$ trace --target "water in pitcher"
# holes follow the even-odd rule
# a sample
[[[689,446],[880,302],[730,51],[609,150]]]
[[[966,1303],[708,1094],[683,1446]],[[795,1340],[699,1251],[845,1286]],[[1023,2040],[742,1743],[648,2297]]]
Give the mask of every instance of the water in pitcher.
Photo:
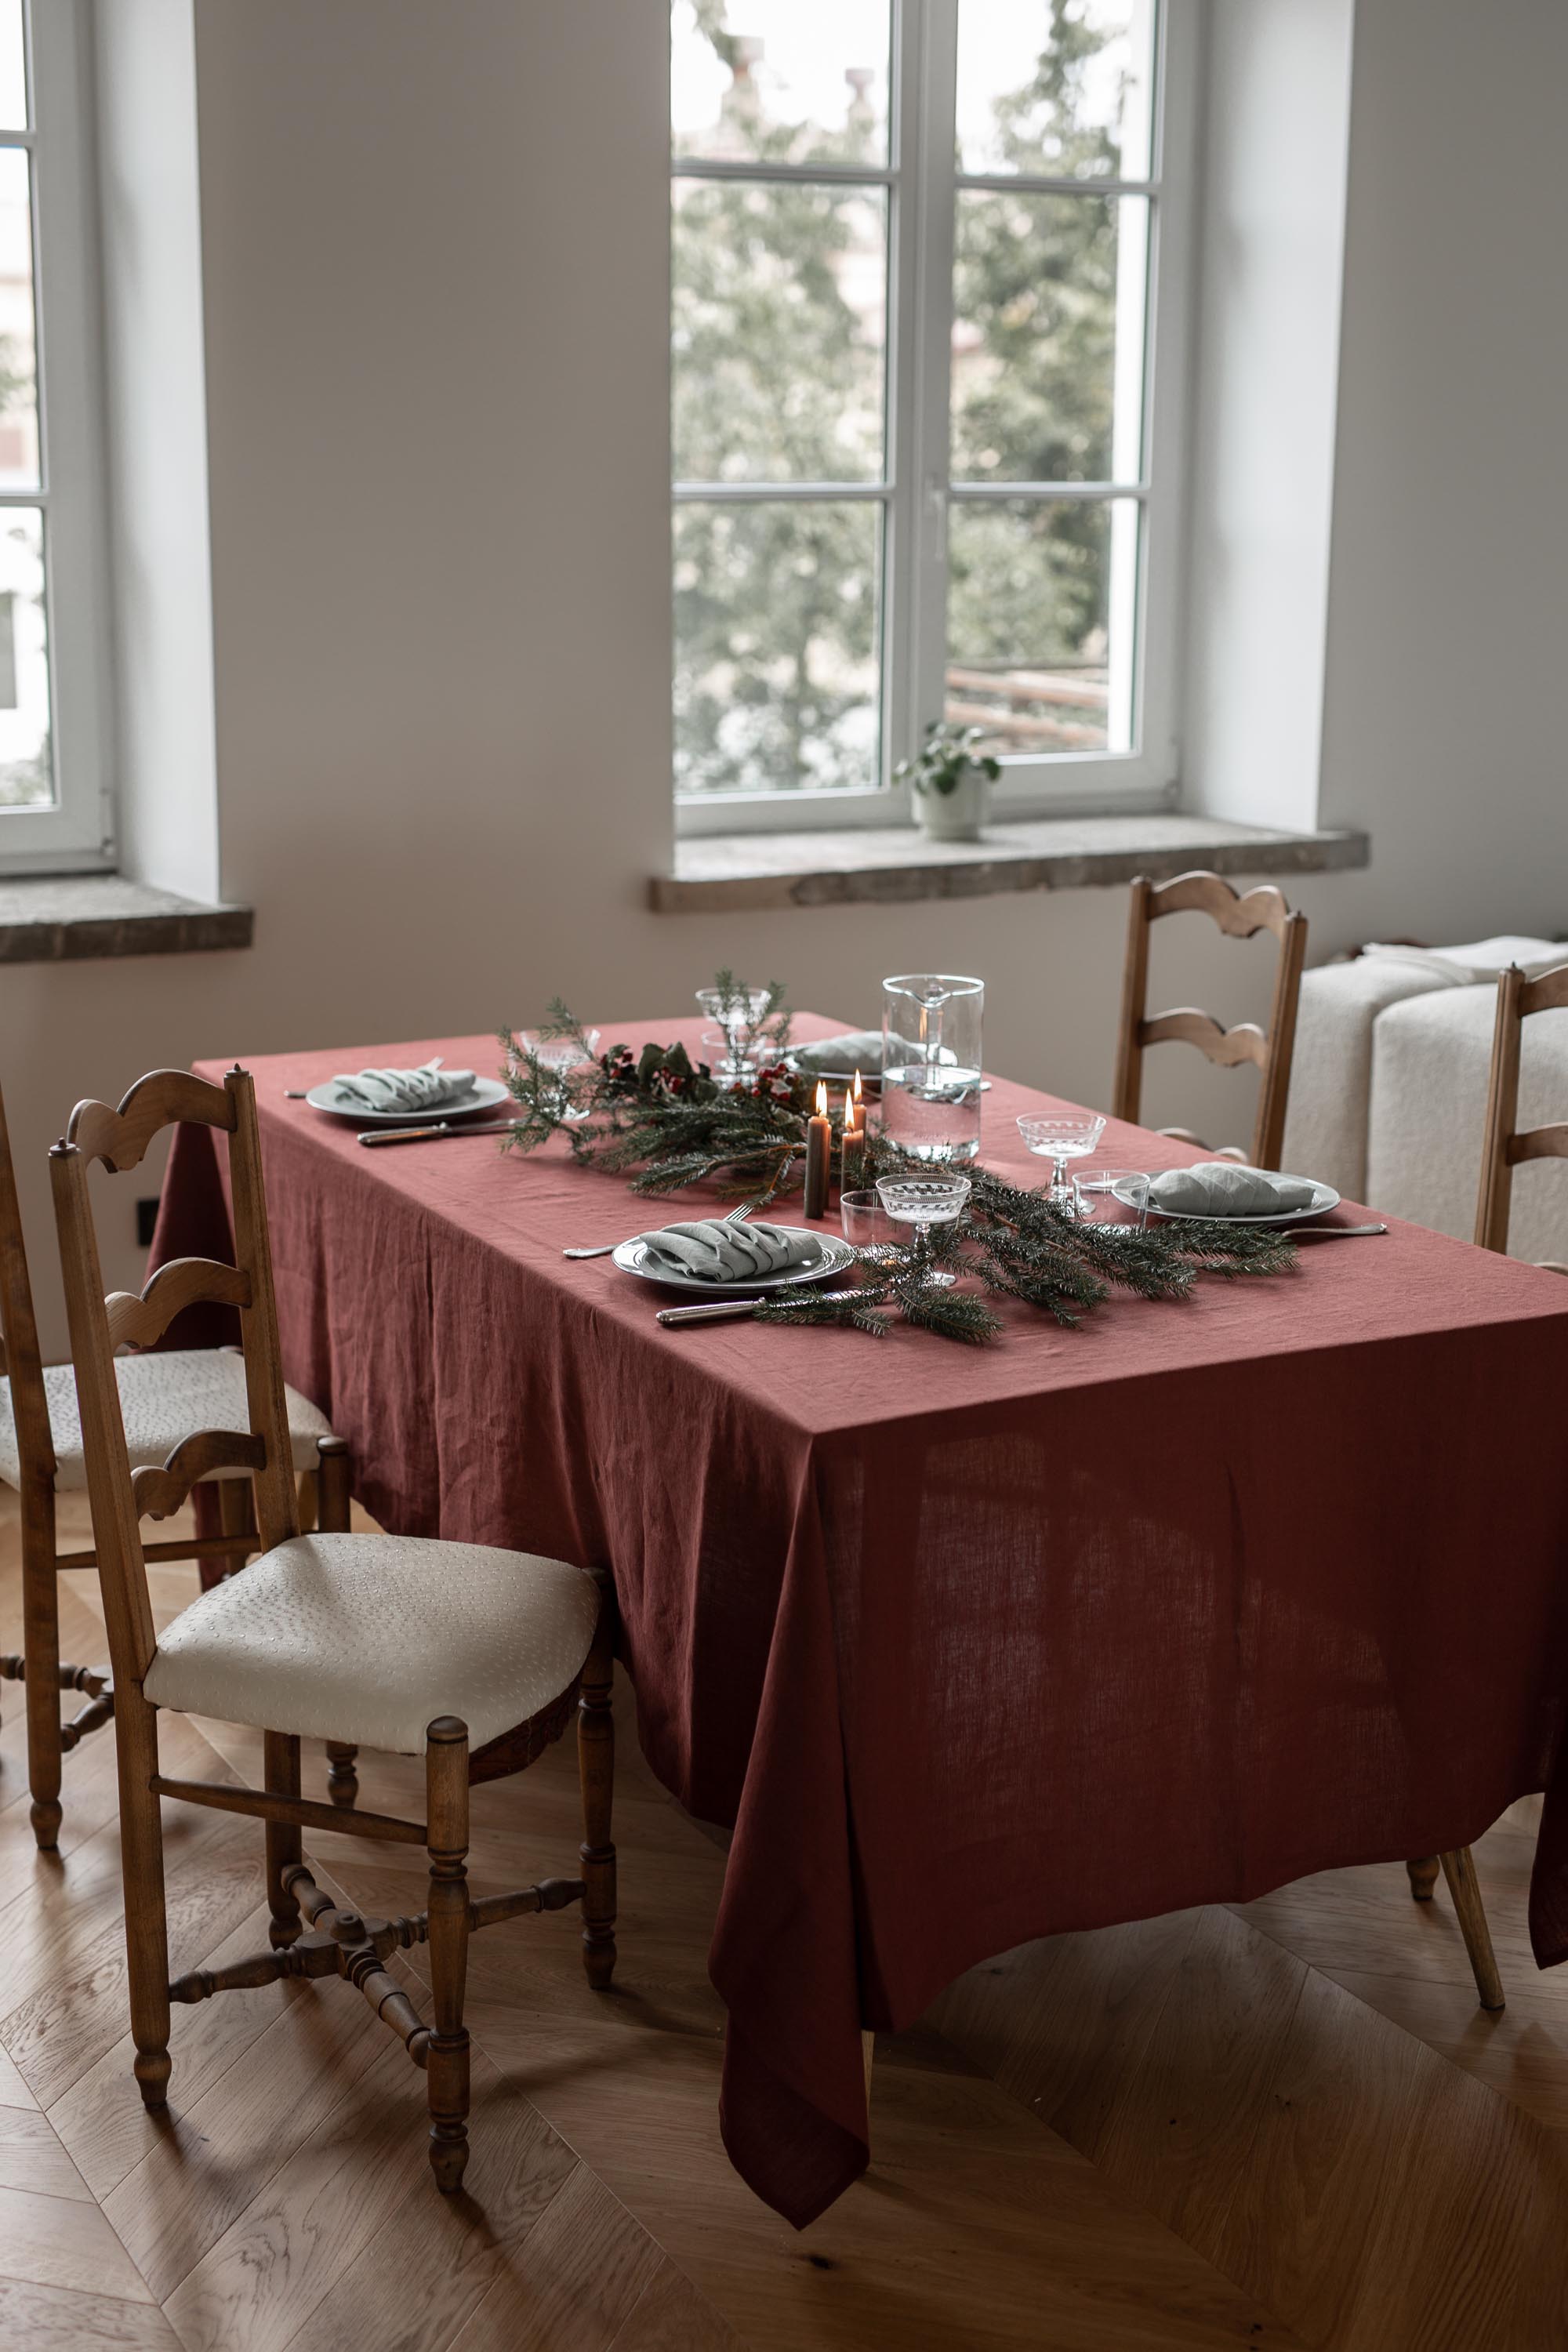
[[[894,1066],[883,1069],[881,1122],[883,1135],[910,1157],[925,1161],[968,1162],[977,1159],[980,1146],[982,1097],[979,1068],[965,1068],[954,1063],[925,1061]]]

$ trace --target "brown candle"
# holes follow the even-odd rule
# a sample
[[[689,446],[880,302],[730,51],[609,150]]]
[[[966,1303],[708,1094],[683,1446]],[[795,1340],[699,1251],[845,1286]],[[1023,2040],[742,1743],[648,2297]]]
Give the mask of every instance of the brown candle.
[[[826,1082],[817,1083],[815,1115],[807,1121],[805,1181],[805,1215],[809,1219],[822,1218],[827,1210],[831,1146],[831,1127],[828,1116]]]
[[[858,1071],[855,1075],[853,1096],[847,1090],[844,1106],[841,1150],[841,1192],[848,1192],[860,1188],[865,1174],[865,1131],[860,1075]]]

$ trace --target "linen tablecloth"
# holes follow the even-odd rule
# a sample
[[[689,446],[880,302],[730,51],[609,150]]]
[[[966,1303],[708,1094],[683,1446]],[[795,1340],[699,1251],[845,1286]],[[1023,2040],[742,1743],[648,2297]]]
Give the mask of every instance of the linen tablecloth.
[[[1013,1307],[1000,1345],[971,1350],[901,1326],[889,1337],[736,1323],[665,1330],[653,1320],[659,1294],[611,1265],[560,1255],[686,1211],[635,1203],[623,1181],[473,1139],[375,1151],[283,1091],[364,1063],[494,1064],[493,1045],[470,1036],[261,1057],[256,1060],[286,1372],[353,1444],[360,1497],[388,1528],[511,1546],[614,1569],[646,1755],[684,1806],[734,1829],[710,1968],[729,2016],[721,2120],[732,2161],[762,2197],[799,2225],[821,2212],[868,2161],[860,2026],[904,2027],[965,1967],[1029,1938],[1258,1894],[1324,1867],[1423,1855],[1474,1840],[1517,1795],[1550,1789],[1531,1916],[1542,1964],[1568,1952],[1568,1849],[1555,1774],[1568,1685],[1564,1596],[1568,1281],[1408,1226],[1383,1240],[1307,1244],[1292,1276],[1205,1282],[1184,1304],[1112,1298],[1074,1332]],[[224,1204],[212,1135],[186,1129],[171,1156],[153,1263],[222,1238]],[[1048,1098],[999,1080],[984,1100],[984,1160],[1036,1181],[1013,1121]],[[1149,1168],[1174,1164],[1183,1148],[1111,1122],[1102,1156]],[[698,1023],[603,1024],[606,1038],[696,1041]]]

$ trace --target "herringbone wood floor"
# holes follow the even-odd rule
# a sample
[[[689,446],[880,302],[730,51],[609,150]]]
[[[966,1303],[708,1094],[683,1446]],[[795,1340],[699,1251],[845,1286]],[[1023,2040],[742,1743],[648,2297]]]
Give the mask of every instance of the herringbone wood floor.
[[[132,2084],[125,2016],[111,1736],[101,1733],[68,1765],[60,1859],[37,1858],[27,1822],[19,1690],[8,1685],[0,1751],[0,2347],[35,2352],[265,2352],[364,2344],[381,2352],[1207,2352],[1225,2346],[1340,2352],[1547,2352],[1568,2342],[1564,2307],[1568,1981],[1535,1973],[1523,1930],[1531,1808],[1493,1831],[1479,1857],[1510,2006],[1498,2021],[1480,2015],[1447,1901],[1418,1910],[1397,1867],[1322,1876],[1237,1912],[1217,1908],[1025,1948],[962,1979],[919,2030],[881,2044],[873,2091],[874,2169],[818,2226],[797,2237],[748,2196],[725,2162],[715,2123],[721,2018],[703,1962],[724,1864],[719,1843],[684,1818],[642,1768],[625,1719],[616,1814],[623,1881],[622,1968],[608,2000],[587,1992],[570,1917],[517,1921],[477,1941],[468,2011],[478,2047],[470,2193],[447,2203],[427,2183],[419,2075],[361,2003],[337,1985],[278,1987],[175,2012],[171,2121],[149,2123]],[[256,1825],[169,1807],[169,1891],[175,1969],[265,1941]],[[569,1868],[578,1831],[569,1747],[521,1780],[476,1791],[475,1891]],[[307,1842],[320,1874],[368,1907],[419,1908],[422,1874],[335,1833]],[[197,1778],[252,1769],[251,1736],[174,1720],[164,1724],[165,1756]],[[99,1659],[103,1646],[91,1579],[73,1578],[63,1601],[67,1652]],[[0,1648],[20,1643],[15,1518],[0,1504]],[[409,1764],[365,1759],[363,1801],[417,1809]],[[183,1606],[193,1572],[159,1571],[162,1601]]]

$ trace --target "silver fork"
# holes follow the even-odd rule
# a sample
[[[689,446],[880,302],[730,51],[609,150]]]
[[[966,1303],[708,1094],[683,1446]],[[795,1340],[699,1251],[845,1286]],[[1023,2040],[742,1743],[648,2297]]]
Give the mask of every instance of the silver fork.
[[[563,1249],[563,1257],[576,1260],[595,1258],[614,1252],[621,1244],[616,1243],[594,1247]],[[746,1202],[729,1213],[721,1222],[736,1225],[746,1219],[752,1213],[754,1203]]]

